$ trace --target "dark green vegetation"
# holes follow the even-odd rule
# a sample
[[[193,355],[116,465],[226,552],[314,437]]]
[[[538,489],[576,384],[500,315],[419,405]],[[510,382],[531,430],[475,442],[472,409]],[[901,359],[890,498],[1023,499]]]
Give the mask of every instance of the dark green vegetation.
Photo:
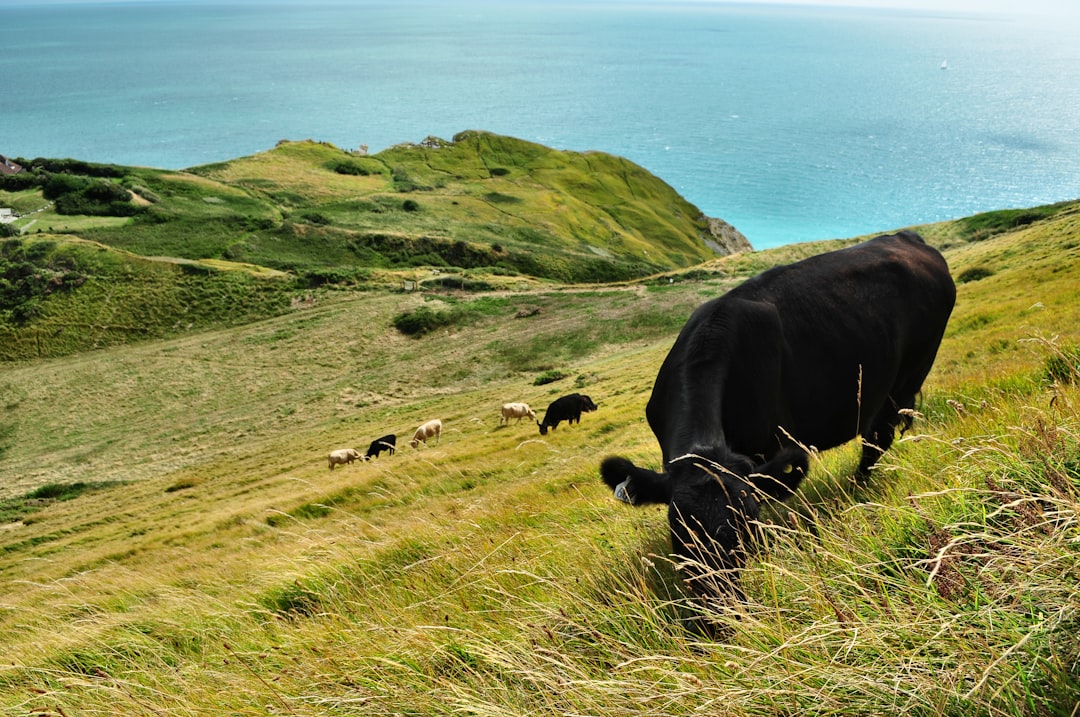
[[[71,484],[52,483],[41,486],[19,497],[7,498],[0,499],[0,524],[18,521],[28,523],[32,514],[56,502],[70,500],[89,492],[107,487],[116,487],[114,483],[106,484],[101,483],[93,484],[76,482]]]

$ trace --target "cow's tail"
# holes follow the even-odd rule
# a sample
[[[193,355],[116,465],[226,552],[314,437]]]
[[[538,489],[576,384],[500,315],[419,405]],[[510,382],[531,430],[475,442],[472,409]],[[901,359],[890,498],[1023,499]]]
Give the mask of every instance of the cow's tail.
[[[666,505],[671,500],[671,488],[667,475],[634,465],[631,461],[623,457],[611,456],[603,460],[600,467],[601,477],[606,484],[613,489],[617,498],[633,505],[641,505],[661,503]]]

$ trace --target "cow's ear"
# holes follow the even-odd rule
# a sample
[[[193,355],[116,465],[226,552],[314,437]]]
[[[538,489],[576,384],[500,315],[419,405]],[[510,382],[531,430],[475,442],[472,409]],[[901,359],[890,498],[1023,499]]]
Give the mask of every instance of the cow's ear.
[[[793,494],[809,470],[809,460],[806,451],[792,447],[783,450],[771,460],[755,468],[750,478],[757,490],[766,495],[779,500],[784,500]]]
[[[664,504],[670,503],[671,497],[670,483],[666,475],[636,466],[626,458],[612,456],[603,460],[600,467],[601,476],[605,483],[613,489],[617,498],[633,505]]]

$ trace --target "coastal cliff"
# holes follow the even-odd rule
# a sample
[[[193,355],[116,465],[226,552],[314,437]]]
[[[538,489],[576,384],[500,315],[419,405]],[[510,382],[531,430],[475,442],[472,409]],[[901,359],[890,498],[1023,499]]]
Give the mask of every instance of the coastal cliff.
[[[723,256],[753,251],[753,247],[747,238],[731,224],[719,218],[707,217],[709,236],[705,239],[706,245],[718,254]]]

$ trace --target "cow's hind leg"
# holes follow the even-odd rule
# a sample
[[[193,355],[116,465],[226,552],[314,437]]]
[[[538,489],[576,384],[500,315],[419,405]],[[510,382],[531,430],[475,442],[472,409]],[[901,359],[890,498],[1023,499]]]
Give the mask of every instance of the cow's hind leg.
[[[875,417],[867,434],[863,436],[863,446],[861,458],[856,474],[856,479],[862,481],[866,479],[883,454],[889,450],[895,438],[897,427],[902,425],[901,431],[906,431],[911,425],[910,409],[914,407],[914,394],[900,401],[894,401],[891,397]]]

